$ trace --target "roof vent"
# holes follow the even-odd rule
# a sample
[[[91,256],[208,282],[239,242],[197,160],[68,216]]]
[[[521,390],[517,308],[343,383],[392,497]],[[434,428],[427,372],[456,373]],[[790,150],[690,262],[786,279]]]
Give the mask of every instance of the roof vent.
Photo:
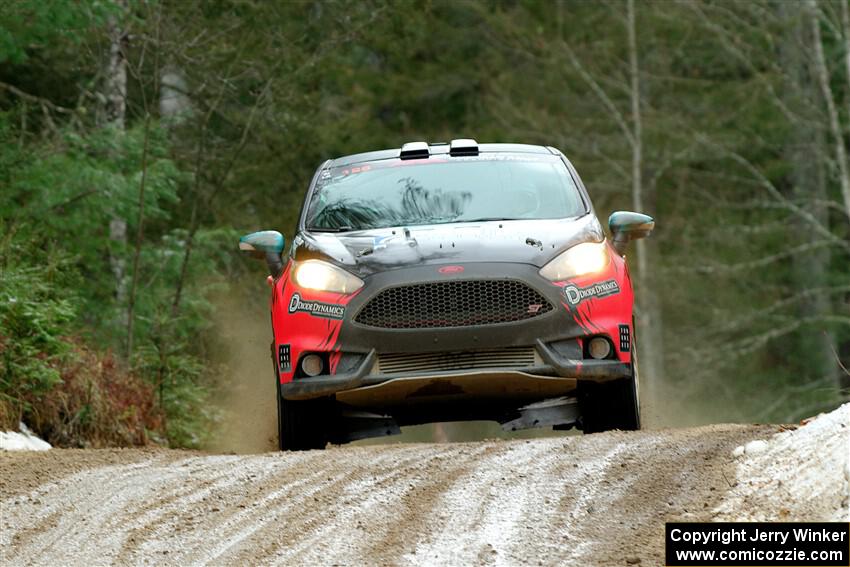
[[[451,141],[450,146],[450,156],[475,156],[479,155],[479,150],[477,141],[473,139],[456,139]]]
[[[399,157],[403,160],[429,158],[430,154],[429,147],[427,142],[410,142],[404,144],[401,149]]]

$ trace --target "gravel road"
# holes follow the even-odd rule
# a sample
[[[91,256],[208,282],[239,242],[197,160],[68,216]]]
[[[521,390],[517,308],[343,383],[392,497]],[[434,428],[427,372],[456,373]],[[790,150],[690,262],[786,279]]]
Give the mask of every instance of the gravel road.
[[[726,495],[737,485],[735,448],[757,439],[769,438],[780,429],[775,426],[718,425],[690,429],[601,434],[540,439],[447,444],[376,445],[287,454],[221,455],[165,450],[52,450],[44,453],[0,454],[0,564],[175,564],[498,565],[658,565],[663,563],[663,523],[675,519],[702,521],[716,518]]]

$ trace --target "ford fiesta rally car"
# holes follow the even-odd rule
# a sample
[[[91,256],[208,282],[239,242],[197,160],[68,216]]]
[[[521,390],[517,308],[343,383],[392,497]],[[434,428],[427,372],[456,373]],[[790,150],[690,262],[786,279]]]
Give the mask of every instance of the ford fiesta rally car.
[[[639,213],[616,212],[609,219],[611,238],[607,239],[576,170],[561,152],[551,147],[511,144],[478,144],[473,140],[455,140],[448,144],[409,143],[398,149],[364,153],[326,161],[319,167],[308,189],[289,256],[283,260],[284,238],[275,230],[252,233],[240,239],[240,250],[266,260],[271,273],[272,356],[276,373],[279,440],[281,450],[322,448],[327,444],[399,432],[399,426],[439,421],[496,420],[509,430],[533,427],[580,428],[586,433],[640,427],[631,279],[623,255],[629,241],[650,234],[655,221]]]

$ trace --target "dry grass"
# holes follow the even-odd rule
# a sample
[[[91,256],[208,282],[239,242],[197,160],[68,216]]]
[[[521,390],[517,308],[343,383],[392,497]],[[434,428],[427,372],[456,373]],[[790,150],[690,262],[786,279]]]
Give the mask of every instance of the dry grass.
[[[73,340],[73,355],[55,365],[62,378],[62,382],[44,394],[25,393],[19,403],[4,399],[0,401],[0,429],[16,429],[18,421],[23,421],[34,431],[53,445],[67,447],[137,446],[159,441],[165,425],[163,415],[157,406],[153,387],[138,376],[124,369],[110,353],[98,353]]]

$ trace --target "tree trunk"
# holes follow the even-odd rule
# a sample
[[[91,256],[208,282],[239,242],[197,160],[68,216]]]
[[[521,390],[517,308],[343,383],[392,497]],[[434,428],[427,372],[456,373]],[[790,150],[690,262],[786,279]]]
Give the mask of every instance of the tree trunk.
[[[159,114],[162,121],[170,125],[180,122],[192,108],[187,94],[188,88],[184,75],[180,69],[173,65],[165,65],[160,76],[159,103]]]
[[[145,197],[149,143],[150,115],[148,114],[145,119],[143,147],[140,184],[138,196],[138,211],[137,230],[135,248],[133,256],[133,266],[127,312],[127,359],[129,363],[132,357],[134,344],[134,331],[136,290],[139,278],[138,274],[144,230]]]
[[[805,119],[797,127],[791,128],[784,152],[791,169],[789,176],[791,198],[796,202],[808,202],[810,213],[824,226],[828,226],[829,216],[825,204],[829,198],[824,158],[829,153],[824,132],[833,128],[819,128],[819,124],[830,124],[836,119],[834,106],[823,111],[821,101],[832,93],[824,92],[822,72],[826,72],[824,61],[819,59],[824,54],[812,43],[820,41],[816,11],[810,5],[804,6],[794,3],[781,3],[779,7],[788,30],[788,36],[781,43],[780,54],[785,84],[783,91],[787,106]],[[816,323],[806,326],[797,333],[796,352],[802,358],[801,369],[811,380],[826,379],[840,385],[841,377],[835,360],[833,335]],[[792,256],[792,277],[796,290],[829,286],[830,247],[825,246]],[[797,312],[800,319],[816,321],[832,313],[831,298],[827,292],[807,295],[798,303]],[[814,242],[820,238],[810,222],[795,216],[790,226],[792,232],[788,237],[793,241]],[[843,151],[837,149],[836,154],[844,160]],[[839,174],[842,178],[847,174],[839,167]],[[807,55],[815,51],[813,60]]]
[[[123,131],[125,127],[127,84],[127,72],[126,49],[127,35],[120,22],[121,17],[126,10],[126,0],[114,0],[119,10],[119,14],[110,16],[107,23],[109,42],[109,54],[104,73],[104,80],[102,104],[98,110],[98,123],[102,126],[109,126]],[[116,213],[109,223],[109,238],[111,242],[109,256],[109,263],[115,279],[115,300],[121,314],[118,318],[123,319],[124,311],[122,307],[127,299],[126,263],[124,256],[127,243],[127,220]],[[119,324],[127,322],[119,319]]]
[[[849,222],[850,220],[850,168],[847,161],[847,152],[842,129],[833,93],[830,84],[830,79],[825,57],[820,31],[819,10],[814,0],[809,0],[806,4],[806,10],[810,26],[814,71],[818,80],[827,113],[828,122],[834,148],[835,158],[845,210]]]
[[[635,281],[636,303],[636,316],[641,351],[640,355],[643,399],[650,408],[656,406],[656,399],[663,380],[663,348],[662,319],[660,305],[653,288],[652,274],[656,249],[655,243],[640,239],[636,244],[636,268]],[[636,30],[636,17],[634,0],[627,0],[627,22],[632,130],[632,166],[631,170],[632,186],[632,206],[635,211],[646,212],[651,196],[646,195],[643,179],[644,162],[641,105],[640,74]],[[651,411],[645,413],[653,415]]]
[[[825,142],[823,133],[813,128],[794,128],[792,138],[786,151],[787,158],[792,165],[791,178],[791,194],[795,200],[812,202],[811,211],[825,226],[828,221],[828,212],[824,204],[828,198],[824,168],[822,157],[825,153]],[[799,332],[796,347],[805,361],[804,367],[811,380],[826,379],[840,388],[845,386],[835,358],[835,341],[832,333],[816,323],[805,327]],[[794,284],[797,289],[805,289],[809,287],[829,287],[830,247],[822,246],[805,253],[795,255],[792,259]],[[801,319],[815,321],[833,313],[829,292],[806,295],[798,304],[798,315]],[[818,237],[808,222],[795,217],[791,226],[796,238],[802,236],[809,242],[817,241]]]
[[[101,110],[100,120],[101,124],[111,125],[121,130],[125,129],[127,85],[127,68],[126,53],[127,35],[117,15],[110,15],[107,22],[109,41],[109,55],[105,72],[103,108]],[[113,0],[119,10],[119,15],[123,16],[127,8],[125,0]]]
[[[850,86],[850,6],[848,6],[848,0],[840,0],[841,13],[842,31],[844,42],[844,47],[845,79],[849,88]],[[850,99],[846,101],[850,112]]]

